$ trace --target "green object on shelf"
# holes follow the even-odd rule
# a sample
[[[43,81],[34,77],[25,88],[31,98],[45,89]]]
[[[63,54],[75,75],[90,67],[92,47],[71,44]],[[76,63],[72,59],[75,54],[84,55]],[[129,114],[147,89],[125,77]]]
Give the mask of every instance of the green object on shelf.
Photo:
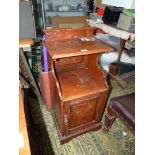
[[[41,54],[41,50],[40,52],[41,48],[40,50],[38,46],[38,50],[37,48],[33,49],[31,57],[32,65],[32,72],[34,76],[35,77],[39,77],[39,74],[42,69],[42,63]]]
[[[131,9],[125,9],[124,7],[123,12],[126,16],[130,16],[131,17],[135,16],[135,10]]]

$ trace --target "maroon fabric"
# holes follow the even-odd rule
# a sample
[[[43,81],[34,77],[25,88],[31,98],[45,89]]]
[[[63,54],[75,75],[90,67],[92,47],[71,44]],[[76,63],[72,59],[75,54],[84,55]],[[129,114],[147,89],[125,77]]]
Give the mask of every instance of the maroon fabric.
[[[129,124],[132,128],[135,128],[135,93],[133,93],[126,95],[117,97],[112,99],[111,100],[110,104],[113,109]]]

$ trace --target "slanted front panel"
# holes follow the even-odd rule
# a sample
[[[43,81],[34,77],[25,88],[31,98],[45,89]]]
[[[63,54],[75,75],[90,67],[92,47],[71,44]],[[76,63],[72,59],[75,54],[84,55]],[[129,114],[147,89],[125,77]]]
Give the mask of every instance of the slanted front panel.
[[[78,102],[80,103],[71,103],[70,108],[69,126],[69,130],[71,133],[74,129],[76,131],[84,129],[86,127],[95,123],[96,113],[97,106],[98,104],[98,98],[95,98],[87,100],[83,101],[85,100]]]

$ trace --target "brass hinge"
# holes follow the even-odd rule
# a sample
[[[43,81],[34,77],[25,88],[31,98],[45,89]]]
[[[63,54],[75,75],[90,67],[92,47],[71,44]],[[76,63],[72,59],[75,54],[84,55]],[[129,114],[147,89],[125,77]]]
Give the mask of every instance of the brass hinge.
[[[64,115],[64,124],[67,125],[68,125],[68,115]]]

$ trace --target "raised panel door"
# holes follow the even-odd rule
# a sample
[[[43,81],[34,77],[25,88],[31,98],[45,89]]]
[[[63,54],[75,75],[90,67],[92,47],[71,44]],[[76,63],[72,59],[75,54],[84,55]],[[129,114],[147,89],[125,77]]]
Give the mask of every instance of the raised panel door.
[[[69,107],[69,133],[77,132],[82,130],[88,127],[93,125],[94,123],[95,125],[96,120],[96,116],[97,110],[96,112],[99,103],[98,101],[99,97],[95,97],[95,98],[84,100],[76,102],[72,102]]]

